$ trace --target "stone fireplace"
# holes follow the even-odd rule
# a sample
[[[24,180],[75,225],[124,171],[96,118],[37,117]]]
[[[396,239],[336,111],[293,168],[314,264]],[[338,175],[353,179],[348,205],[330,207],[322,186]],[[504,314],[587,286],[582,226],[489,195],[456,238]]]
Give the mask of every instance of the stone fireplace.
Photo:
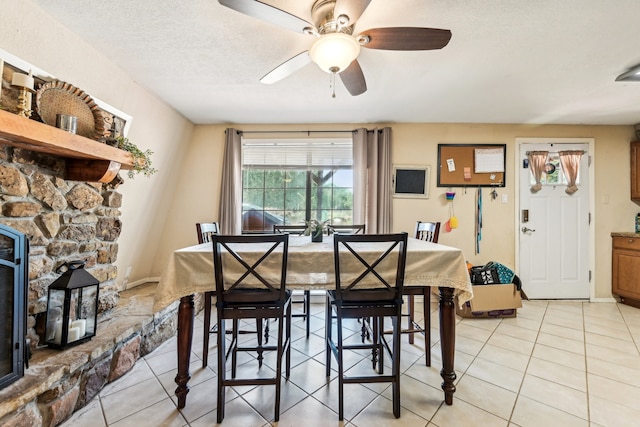
[[[114,264],[118,250],[117,240],[121,230],[120,216],[121,196],[117,191],[120,180],[110,184],[68,181],[60,177],[64,167],[64,160],[47,155],[7,146],[3,146],[0,152],[0,185],[1,223],[25,234],[30,242],[29,261],[29,270],[27,335],[34,351],[38,349],[43,336],[48,285],[58,278],[56,269],[67,261],[80,260],[86,261],[85,269],[100,281],[100,299],[99,312],[108,311],[117,305],[119,290],[116,282],[117,270]]]
[[[95,397],[106,384],[119,378],[131,369],[138,358],[147,354],[175,333],[177,321],[177,303],[158,313],[152,313],[153,290],[143,290],[144,302],[139,294],[126,291],[123,304],[123,291],[116,282],[117,270],[118,238],[121,232],[120,209],[123,197],[117,190],[123,181],[118,177],[110,183],[86,182],[65,179],[65,158],[2,144],[0,139],[0,223],[25,234],[29,244],[28,262],[26,335],[31,344],[32,356],[22,378],[0,390],[0,426],[56,426]],[[85,269],[100,282],[97,333],[90,341],[62,351],[49,349],[44,346],[48,286],[58,278],[57,268],[66,261],[85,260]]]

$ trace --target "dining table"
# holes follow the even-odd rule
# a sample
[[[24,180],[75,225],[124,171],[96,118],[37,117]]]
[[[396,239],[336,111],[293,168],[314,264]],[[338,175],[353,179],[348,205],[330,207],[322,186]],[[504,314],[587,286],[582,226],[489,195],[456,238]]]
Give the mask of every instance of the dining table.
[[[454,366],[455,338],[455,302],[461,305],[472,298],[472,288],[463,252],[456,248],[408,237],[404,282],[404,286],[429,286],[439,295],[439,316],[442,363],[440,374],[443,380],[442,387],[446,404],[452,405],[456,377]],[[189,390],[188,382],[191,378],[189,368],[193,334],[194,314],[194,294],[215,290],[212,243],[210,242],[175,250],[171,255],[163,272],[154,297],[154,311],[158,311],[178,301],[177,354],[178,369],[175,379],[177,386],[175,393],[178,399],[178,408],[184,408]],[[326,290],[335,288],[333,245],[332,236],[325,236],[323,242],[312,242],[309,236],[290,236],[289,241],[286,287],[293,290]]]

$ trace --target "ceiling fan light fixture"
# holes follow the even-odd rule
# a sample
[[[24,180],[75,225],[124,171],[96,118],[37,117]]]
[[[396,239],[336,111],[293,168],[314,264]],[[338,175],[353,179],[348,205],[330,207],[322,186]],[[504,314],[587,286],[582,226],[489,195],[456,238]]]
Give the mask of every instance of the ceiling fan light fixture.
[[[312,60],[324,71],[328,73],[338,73],[345,70],[357,57],[360,51],[360,45],[353,36],[343,33],[332,33],[322,35],[317,39],[309,50],[309,54]]]
[[[624,73],[618,76],[615,80],[616,81],[640,81],[640,65],[637,65]]]

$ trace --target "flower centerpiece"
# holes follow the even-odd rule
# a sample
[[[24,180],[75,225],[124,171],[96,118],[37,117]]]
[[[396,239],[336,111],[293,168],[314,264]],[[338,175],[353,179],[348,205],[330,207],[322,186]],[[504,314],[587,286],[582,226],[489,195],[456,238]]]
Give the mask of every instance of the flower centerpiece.
[[[305,221],[306,227],[304,235],[310,235],[312,242],[323,242],[323,236],[324,232],[328,227],[329,220],[321,222],[317,220],[313,219],[309,221]]]

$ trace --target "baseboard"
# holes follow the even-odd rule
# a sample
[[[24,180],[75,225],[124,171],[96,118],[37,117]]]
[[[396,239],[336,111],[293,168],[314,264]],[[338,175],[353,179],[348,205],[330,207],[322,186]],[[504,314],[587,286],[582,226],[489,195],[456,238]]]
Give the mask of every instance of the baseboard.
[[[591,298],[589,301],[593,303],[607,303],[618,302],[615,298],[611,297],[607,298]]]
[[[160,277],[149,277],[147,278],[141,279],[136,281],[130,282],[125,281],[124,286],[125,289],[131,289],[144,284],[149,283],[157,283],[160,281]]]

